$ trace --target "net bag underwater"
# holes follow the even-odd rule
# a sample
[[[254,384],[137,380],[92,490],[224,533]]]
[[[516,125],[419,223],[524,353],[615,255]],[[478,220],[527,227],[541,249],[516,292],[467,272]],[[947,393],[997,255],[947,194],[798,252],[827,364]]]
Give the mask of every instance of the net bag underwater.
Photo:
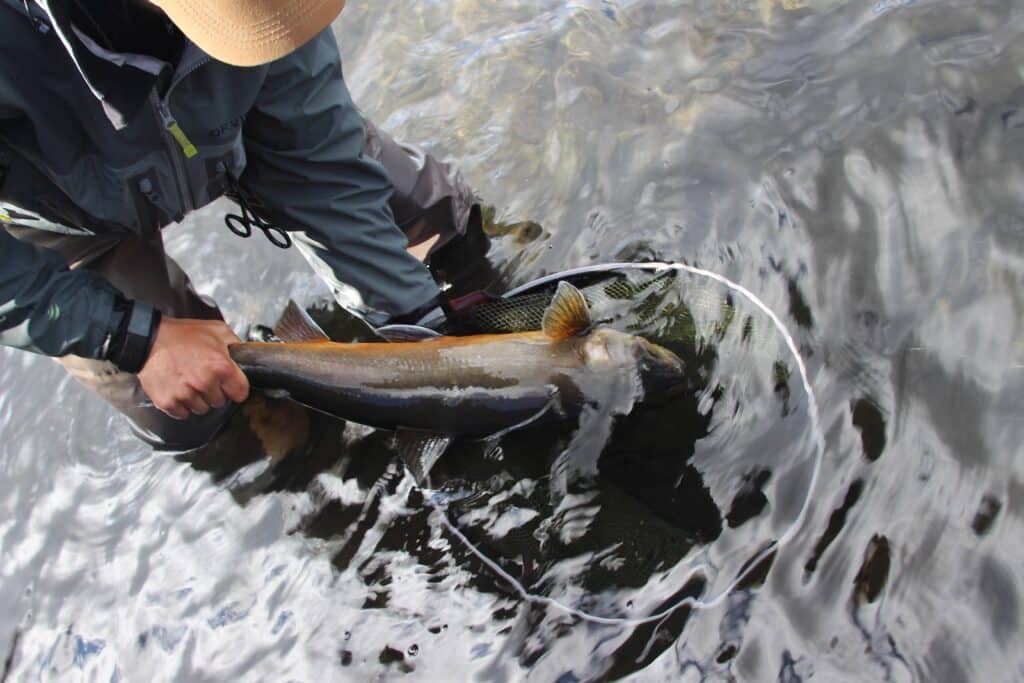
[[[801,524],[814,489],[824,448],[814,396],[799,349],[782,320],[753,293],[717,274],[682,264],[615,264],[569,271],[538,280],[475,306],[465,323],[475,333],[504,333],[540,329],[543,313],[562,279],[582,290],[595,322],[645,337],[675,352],[687,366],[687,387],[680,397],[653,408],[642,406],[626,418],[604,416],[612,437],[587,444],[600,473],[581,488],[552,495],[551,472],[523,466],[524,461],[559,462],[586,428],[600,432],[600,425],[582,423],[571,434],[510,435],[485,447],[485,458],[441,458],[443,474],[423,500],[438,512],[441,525],[522,599],[600,623],[637,624],[664,619],[683,606],[709,607],[720,603],[731,591],[754,586]]]

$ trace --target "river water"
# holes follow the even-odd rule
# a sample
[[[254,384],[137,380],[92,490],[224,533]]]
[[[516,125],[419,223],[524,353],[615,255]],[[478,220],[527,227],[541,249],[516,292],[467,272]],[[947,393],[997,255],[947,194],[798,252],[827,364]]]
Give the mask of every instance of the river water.
[[[579,428],[513,435],[495,444],[459,444],[440,461],[436,488],[421,493],[398,465],[386,434],[332,421],[316,451],[301,462],[263,463],[241,437],[188,459],[154,454],[133,439],[118,417],[42,358],[0,350],[0,656],[10,680],[588,680],[634,676],[639,680],[1021,680],[1024,473],[1024,8],[1008,0],[957,3],[928,0],[727,0],[668,3],[607,1],[478,3],[466,1],[351,3],[335,26],[355,100],[382,127],[456,161],[496,216],[492,254],[510,286],[557,270],[606,261],[673,260],[722,275],[759,297],[783,327],[738,290],[694,272],[682,272],[648,301],[611,312],[617,322],[674,348],[689,364],[685,394],[629,417],[585,412]],[[217,203],[167,231],[168,247],[237,327],[272,320],[289,295],[308,303],[324,293],[297,255],[228,235]],[[556,470],[577,455],[590,477],[556,487]],[[813,397],[801,383],[802,361]]]

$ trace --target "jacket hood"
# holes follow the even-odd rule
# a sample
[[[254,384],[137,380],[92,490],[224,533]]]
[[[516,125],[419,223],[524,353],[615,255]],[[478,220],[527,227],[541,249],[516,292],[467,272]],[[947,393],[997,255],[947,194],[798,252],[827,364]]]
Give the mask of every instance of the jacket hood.
[[[107,117],[116,129],[121,129],[146,101],[151,91],[165,71],[171,71],[172,65],[145,55],[112,52],[103,48],[75,26],[70,17],[70,0],[22,0],[19,4],[37,30],[52,31],[62,44],[88,88],[100,102]],[[198,51],[191,43],[187,52]]]

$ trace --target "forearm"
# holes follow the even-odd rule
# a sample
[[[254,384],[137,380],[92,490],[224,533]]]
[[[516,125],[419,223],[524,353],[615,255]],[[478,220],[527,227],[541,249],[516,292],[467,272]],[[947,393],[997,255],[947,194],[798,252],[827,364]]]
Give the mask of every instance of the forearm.
[[[73,354],[88,358],[109,359],[124,367],[137,365],[140,351],[123,347],[129,327],[138,328],[152,318],[152,309],[146,304],[125,300],[112,285],[100,276],[87,270],[69,270],[60,254],[18,240],[0,228],[0,344],[52,356]]]

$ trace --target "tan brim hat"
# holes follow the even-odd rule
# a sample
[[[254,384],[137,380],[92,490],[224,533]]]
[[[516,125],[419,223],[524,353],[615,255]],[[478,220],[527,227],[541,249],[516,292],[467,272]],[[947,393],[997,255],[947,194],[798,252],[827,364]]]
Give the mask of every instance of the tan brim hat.
[[[318,34],[336,18],[344,7],[345,0],[152,0],[190,40],[215,59],[237,66],[254,66],[267,63],[291,53]]]

